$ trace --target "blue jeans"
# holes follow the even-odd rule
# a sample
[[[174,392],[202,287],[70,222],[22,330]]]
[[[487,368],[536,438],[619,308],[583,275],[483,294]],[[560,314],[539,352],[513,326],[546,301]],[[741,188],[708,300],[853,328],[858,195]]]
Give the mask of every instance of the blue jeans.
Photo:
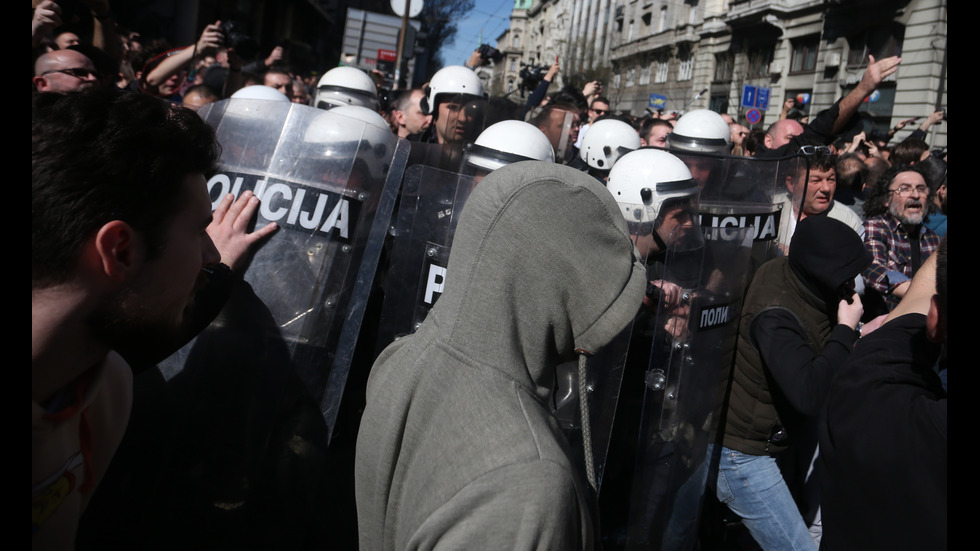
[[[815,551],[817,547],[784,481],[774,458],[767,456],[758,456],[746,454],[723,447],[720,461],[716,491],[719,500],[740,516],[756,542],[765,550],[804,550]]]

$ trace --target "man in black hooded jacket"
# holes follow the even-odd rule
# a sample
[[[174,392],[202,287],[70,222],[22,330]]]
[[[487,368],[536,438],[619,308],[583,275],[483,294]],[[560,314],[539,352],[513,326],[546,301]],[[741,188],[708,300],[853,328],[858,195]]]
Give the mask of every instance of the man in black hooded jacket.
[[[817,549],[812,539],[774,458],[807,431],[824,403],[834,372],[845,361],[858,337],[856,327],[864,310],[850,283],[872,261],[856,233],[844,223],[825,217],[810,217],[801,221],[792,239],[789,256],[777,258],[759,267],[747,294],[741,315],[734,371],[725,424],[723,448],[716,487],[718,498],[741,517],[755,539],[765,549]]]

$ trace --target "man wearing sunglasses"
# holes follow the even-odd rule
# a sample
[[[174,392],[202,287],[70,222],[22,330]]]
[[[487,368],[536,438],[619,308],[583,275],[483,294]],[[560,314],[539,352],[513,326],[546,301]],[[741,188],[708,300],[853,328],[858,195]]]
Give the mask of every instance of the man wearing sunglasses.
[[[580,149],[584,135],[592,125],[601,117],[609,113],[610,109],[610,103],[607,97],[599,96],[592,100],[588,112],[588,124],[582,126],[579,132],[575,147]]]
[[[92,61],[82,53],[69,49],[49,52],[40,56],[35,63],[33,83],[38,92],[53,92],[64,93],[97,87],[99,83],[99,76]]]

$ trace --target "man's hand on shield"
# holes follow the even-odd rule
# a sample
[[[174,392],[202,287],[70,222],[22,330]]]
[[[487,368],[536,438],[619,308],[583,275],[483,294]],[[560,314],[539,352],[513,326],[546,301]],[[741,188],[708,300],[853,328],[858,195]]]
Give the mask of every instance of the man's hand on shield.
[[[658,294],[662,301],[662,307],[669,309],[676,308],[680,302],[682,293],[680,287],[673,283],[662,280],[655,280],[650,282],[647,293],[644,297],[644,305],[651,308],[658,308]]]
[[[238,275],[243,275],[253,255],[266,238],[278,229],[278,224],[272,222],[248,234],[248,227],[259,207],[260,201],[251,191],[245,190],[236,201],[231,193],[226,195],[213,213],[213,219],[207,228],[207,232],[213,241],[221,256],[221,262],[227,265]]]
[[[673,338],[677,339],[688,338],[688,332],[690,312],[690,305],[684,304],[671,310],[670,315],[665,324],[664,328]]]

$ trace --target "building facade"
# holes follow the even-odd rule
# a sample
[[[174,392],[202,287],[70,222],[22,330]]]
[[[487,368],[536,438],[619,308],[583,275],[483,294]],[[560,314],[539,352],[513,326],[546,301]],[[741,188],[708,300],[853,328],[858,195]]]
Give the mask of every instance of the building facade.
[[[560,82],[581,83],[599,75],[615,109],[638,116],[656,110],[681,112],[696,108],[708,108],[732,115],[748,126],[765,126],[778,119],[785,99],[794,98],[799,108],[812,115],[828,107],[854,87],[867,67],[869,54],[877,59],[896,54],[904,59],[898,73],[886,81],[861,107],[866,129],[886,130],[902,119],[927,116],[934,108],[946,106],[947,0],[651,0],[532,0],[517,0],[509,28],[497,40],[506,54],[504,62],[494,69],[495,93],[519,82],[520,61],[534,60],[550,66],[552,53],[563,61]],[[929,134],[932,147],[946,146],[946,126],[938,125]],[[758,123],[750,124],[745,117],[754,106],[762,114]],[[911,124],[898,138],[915,128]],[[744,104],[746,99],[754,100],[751,107]]]

